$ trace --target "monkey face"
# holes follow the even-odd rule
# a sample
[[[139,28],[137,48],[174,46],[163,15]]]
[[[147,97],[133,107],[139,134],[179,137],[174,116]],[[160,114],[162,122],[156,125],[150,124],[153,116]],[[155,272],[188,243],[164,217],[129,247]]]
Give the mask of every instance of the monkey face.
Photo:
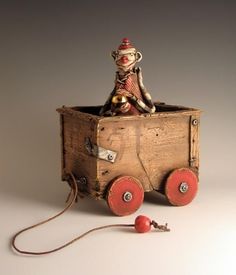
[[[142,58],[142,57],[141,53],[136,51],[134,48],[129,48],[131,49],[120,50],[113,52],[112,51],[112,55],[118,68],[124,71],[127,71],[133,68],[137,61],[138,63]]]
[[[118,68],[119,67],[120,67],[125,70],[126,68],[128,69],[133,65],[135,65],[136,61],[136,57],[134,52],[129,52],[125,53],[118,53],[115,61]]]

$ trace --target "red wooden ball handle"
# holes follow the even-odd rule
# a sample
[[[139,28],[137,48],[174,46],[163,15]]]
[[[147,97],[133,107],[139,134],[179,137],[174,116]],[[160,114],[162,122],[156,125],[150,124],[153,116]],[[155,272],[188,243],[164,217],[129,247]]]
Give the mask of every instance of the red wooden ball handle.
[[[136,231],[139,233],[145,233],[151,230],[151,226],[152,226],[160,231],[164,231],[166,232],[171,230],[166,226],[168,226],[167,222],[165,225],[160,225],[156,222],[152,220],[148,217],[143,215],[140,215],[136,217],[134,226]]]

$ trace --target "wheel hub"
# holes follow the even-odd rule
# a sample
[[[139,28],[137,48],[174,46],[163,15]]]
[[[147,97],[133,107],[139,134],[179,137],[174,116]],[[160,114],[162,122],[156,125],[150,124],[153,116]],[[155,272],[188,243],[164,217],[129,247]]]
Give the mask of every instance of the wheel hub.
[[[130,202],[131,201],[133,196],[132,197],[132,193],[127,191],[127,193],[126,191],[123,195],[123,200],[126,202]]]
[[[186,193],[187,192],[189,187],[187,183],[186,182],[182,182],[179,187],[179,191],[182,193]]]

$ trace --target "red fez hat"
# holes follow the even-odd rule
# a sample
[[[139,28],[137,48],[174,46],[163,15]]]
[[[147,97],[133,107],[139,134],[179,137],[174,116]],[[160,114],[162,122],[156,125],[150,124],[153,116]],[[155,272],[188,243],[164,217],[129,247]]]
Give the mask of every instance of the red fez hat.
[[[122,42],[118,49],[118,50],[122,50],[132,48],[134,48],[134,46],[133,46],[128,38],[123,38]]]

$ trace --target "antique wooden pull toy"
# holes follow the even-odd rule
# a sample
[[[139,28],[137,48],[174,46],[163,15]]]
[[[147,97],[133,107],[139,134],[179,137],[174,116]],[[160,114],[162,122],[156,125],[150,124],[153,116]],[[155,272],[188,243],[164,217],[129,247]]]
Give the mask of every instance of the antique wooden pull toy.
[[[117,69],[114,89],[103,106],[63,107],[57,109],[60,115],[61,133],[62,180],[67,182],[71,188],[72,199],[62,212],[47,220],[22,230],[13,237],[12,244],[16,251],[26,254],[38,255],[51,253],[61,249],[90,233],[94,231],[117,226],[134,227],[139,233],[148,232],[152,226],[160,231],[169,231],[166,225],[160,225],[145,216],[138,216],[133,224],[119,224],[103,226],[92,229],[64,245],[50,251],[34,252],[24,251],[17,248],[15,244],[16,238],[22,233],[47,222],[59,216],[72,206],[78,197],[90,196],[98,200],[105,199],[112,213],[119,216],[125,216],[133,213],[143,204],[144,192],[156,191],[166,196],[169,203],[175,206],[183,206],[189,204],[194,198],[198,189],[199,157],[199,140],[200,110],[192,108],[167,104],[158,102],[153,102],[149,93],[143,83],[141,69],[134,66],[142,59],[142,55],[126,37],[117,50],[112,52]]]

